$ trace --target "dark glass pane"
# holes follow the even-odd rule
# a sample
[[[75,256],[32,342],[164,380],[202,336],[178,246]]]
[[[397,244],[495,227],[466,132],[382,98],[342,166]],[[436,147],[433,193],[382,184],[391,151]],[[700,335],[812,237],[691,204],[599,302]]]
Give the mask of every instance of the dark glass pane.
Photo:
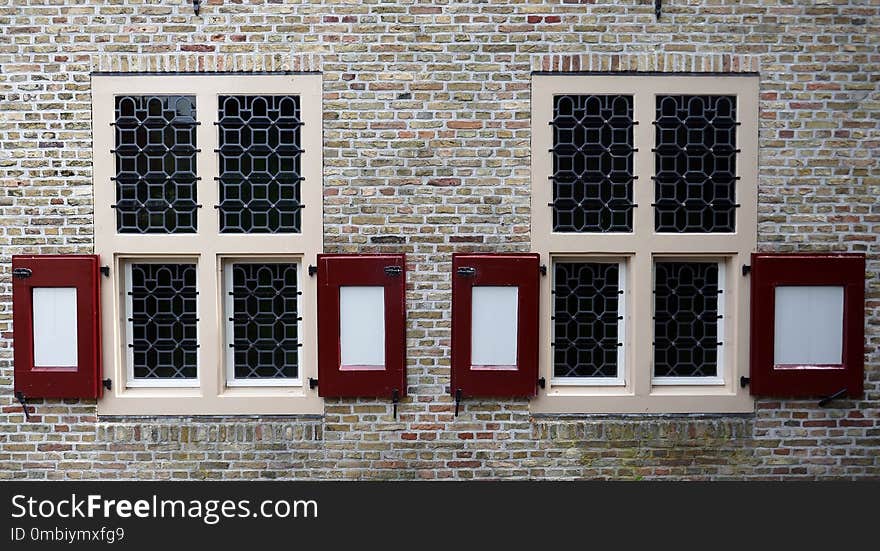
[[[618,336],[619,308],[619,269],[617,264],[561,262],[554,264],[554,377],[616,377],[618,373]]]
[[[553,232],[607,232],[632,231],[633,191],[633,96],[615,95],[554,95],[553,142]]]
[[[131,269],[131,281],[133,359],[134,377],[142,379],[171,379],[196,378],[197,365],[196,266],[190,264],[132,264]]]
[[[243,264],[233,264],[233,314],[234,340],[232,344],[234,351],[234,374],[236,379],[287,378],[296,378],[298,371],[298,350],[299,344],[297,304],[297,276],[295,264]]]
[[[115,120],[116,198],[117,230],[121,233],[194,233],[197,229],[196,162],[195,96],[118,96],[115,101]]]
[[[692,96],[658,96],[656,100],[655,199],[655,227],[658,232],[702,233],[717,232],[731,232],[735,231],[736,137],[736,96]]]
[[[720,298],[718,265],[714,263],[684,262],[658,262],[655,267],[654,356],[654,374],[658,377],[701,377],[716,376],[719,350],[718,333],[718,307]]]
[[[226,233],[266,233],[299,232],[301,228],[300,182],[302,181],[300,164],[302,151],[300,136],[301,122],[299,96],[219,96],[220,157],[220,230]]]

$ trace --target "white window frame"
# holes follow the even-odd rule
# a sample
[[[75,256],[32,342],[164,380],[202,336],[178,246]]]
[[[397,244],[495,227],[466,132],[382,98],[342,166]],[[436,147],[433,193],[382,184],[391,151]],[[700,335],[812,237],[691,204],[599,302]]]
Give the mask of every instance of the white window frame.
[[[198,369],[195,378],[181,379],[136,379],[134,375],[133,325],[131,319],[133,312],[133,298],[130,292],[132,288],[132,264],[195,264],[198,279],[198,266],[196,258],[169,258],[165,259],[147,258],[122,259],[121,267],[123,272],[124,282],[120,299],[124,304],[123,318],[124,322],[123,333],[126,375],[125,384],[130,388],[160,388],[165,387],[196,388],[200,386],[201,373]],[[196,338],[199,343],[199,324],[196,323]],[[200,349],[196,349],[197,366],[198,366]],[[197,312],[199,296],[196,296]]]
[[[234,349],[230,345],[234,340],[234,322],[231,318],[234,310],[234,297],[229,293],[233,286],[232,264],[258,264],[279,263],[296,264],[297,290],[301,290],[303,281],[302,272],[304,268],[299,260],[281,257],[277,258],[251,258],[231,257],[222,259],[221,265],[223,284],[222,290],[223,306],[224,336],[226,383],[227,387],[294,387],[303,385],[301,372],[303,358],[302,347],[297,348],[297,378],[283,378],[239,379],[235,377]],[[298,320],[297,325],[297,335],[301,335],[303,328],[303,320]],[[297,304],[301,303],[302,294],[298,296]],[[299,315],[300,308],[298,307],[297,317],[304,317]]]
[[[718,265],[718,283],[719,295],[717,301],[717,312],[719,319],[717,326],[717,342],[722,343],[718,347],[716,367],[717,376],[671,377],[657,377],[652,368],[652,384],[656,386],[702,386],[725,385],[725,367],[726,345],[724,341],[726,318],[726,300],[729,293],[725,290],[727,286],[726,274],[727,259],[721,258],[673,258],[655,257],[652,267],[652,289],[656,289],[656,263],[661,262],[689,262],[712,263]],[[652,299],[652,320],[656,305],[656,301]]]
[[[599,74],[534,74],[532,80],[532,114],[531,227],[532,250],[540,253],[550,270],[557,260],[595,261],[612,258],[626,259],[625,320],[623,385],[561,383],[553,378],[552,321],[552,276],[541,280],[539,374],[547,383],[529,405],[533,413],[730,413],[754,411],[754,401],[739,380],[749,372],[749,281],[739,273],[756,247],[757,235],[758,90],[759,82],[757,75]],[[656,95],[737,95],[738,143],[736,198],[736,232],[687,234],[655,232],[654,219],[654,131]],[[633,202],[638,205],[633,212],[633,232],[586,233],[552,232],[552,203],[552,144],[553,96],[563,94],[624,94],[633,96],[634,140],[634,167]],[[719,283],[725,291],[720,298],[724,312],[718,377],[695,382],[653,377],[653,314],[654,264],[658,260],[719,261]]]
[[[622,291],[618,299],[618,341],[624,345],[617,347],[617,377],[551,377],[551,386],[571,386],[575,387],[588,386],[615,386],[620,387],[625,385],[626,362],[627,350],[626,344],[627,310],[626,304],[627,290],[627,259],[595,258],[580,256],[555,257],[551,273],[552,279],[551,286],[555,287],[555,263],[559,262],[566,263],[585,263],[618,264],[618,290]],[[551,331],[553,335],[550,341],[555,342],[555,324],[551,324]],[[551,373],[553,373],[553,362],[551,357]],[[553,307],[551,303],[551,312]]]
[[[98,415],[323,414],[323,401],[307,382],[317,376],[317,278],[300,275],[301,339],[299,377],[295,383],[282,386],[228,384],[225,334],[222,266],[227,257],[242,261],[273,259],[298,263],[300,270],[317,263],[317,254],[322,251],[323,230],[322,189],[322,76],[318,74],[92,74],[93,154],[93,176],[95,204],[95,251],[110,268],[110,276],[101,282],[103,373],[114,383],[97,402]],[[220,95],[300,95],[302,170],[301,200],[303,204],[300,233],[255,234],[219,233],[219,186],[214,177],[219,175],[219,129],[216,123]],[[161,234],[117,233],[115,210],[115,188],[111,179],[115,174],[114,135],[115,95],[195,95],[197,120],[197,191],[199,204],[197,233]],[[124,295],[126,262],[153,262],[193,261],[197,264],[198,365],[198,386],[184,386],[166,381],[148,385],[132,384],[128,376]]]

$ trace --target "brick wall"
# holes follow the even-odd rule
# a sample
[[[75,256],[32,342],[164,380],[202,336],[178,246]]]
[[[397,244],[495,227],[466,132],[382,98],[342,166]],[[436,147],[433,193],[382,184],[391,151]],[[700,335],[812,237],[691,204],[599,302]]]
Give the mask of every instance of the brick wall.
[[[876,84],[880,39],[880,3],[876,0],[665,0],[662,20],[656,23],[649,0],[505,1],[304,2],[207,0],[198,19],[188,1],[54,2],[0,0],[0,437],[0,478],[598,478],[880,477],[880,202],[880,98]],[[760,71],[761,83],[759,247],[769,251],[855,251],[867,253],[866,397],[819,409],[814,401],[760,401],[754,414],[735,416],[530,416],[527,401],[468,401],[455,421],[449,396],[450,256],[453,251],[529,251],[530,75],[532,71]],[[324,417],[208,418],[97,418],[94,402],[38,401],[29,424],[12,396],[11,254],[93,251],[89,72],[94,71],[211,71],[320,70],[324,76],[324,171],[325,251],[406,252],[410,261],[408,300],[409,392],[396,421],[386,401],[327,400]]]

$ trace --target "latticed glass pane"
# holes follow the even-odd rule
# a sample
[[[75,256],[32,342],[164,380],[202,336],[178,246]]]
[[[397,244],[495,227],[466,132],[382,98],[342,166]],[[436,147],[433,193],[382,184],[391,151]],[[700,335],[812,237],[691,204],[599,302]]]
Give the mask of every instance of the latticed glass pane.
[[[553,204],[553,232],[603,232],[632,231],[633,191],[633,97],[625,95],[556,95],[554,99],[553,138]]]
[[[660,232],[702,233],[711,232],[731,232],[735,231],[736,141],[736,96],[676,95],[656,97],[655,198],[655,229]]]
[[[718,338],[719,308],[719,271],[717,263],[691,262],[658,262],[655,266],[654,353],[654,373],[656,377],[708,377],[717,375],[719,345]]]
[[[302,149],[300,132],[301,124],[299,96],[219,96],[220,151],[220,230],[227,233],[266,233],[299,232],[301,222],[300,183],[302,179],[300,166]]]
[[[235,379],[296,378],[298,373],[298,353],[299,341],[297,301],[298,294],[296,264],[289,263],[256,264],[250,263],[232,265],[232,286],[233,310],[232,314],[233,336],[234,375]]]
[[[618,338],[620,293],[619,270],[618,263],[559,262],[554,265],[554,377],[616,377],[618,373]]]
[[[134,377],[138,379],[178,379],[195,378],[197,374],[196,266],[192,264],[131,264],[131,312],[130,325],[132,332],[133,364]]]
[[[116,199],[117,231],[121,233],[193,233],[197,231],[196,160],[196,109],[194,96],[169,96],[118,96],[115,100],[115,119]]]

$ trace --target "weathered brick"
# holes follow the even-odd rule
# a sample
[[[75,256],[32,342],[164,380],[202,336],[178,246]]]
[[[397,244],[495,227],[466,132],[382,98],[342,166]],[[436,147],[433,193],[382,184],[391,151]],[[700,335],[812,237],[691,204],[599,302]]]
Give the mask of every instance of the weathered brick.
[[[176,6],[90,0],[41,12],[44,3],[26,0],[0,12],[4,31],[0,49],[0,349],[0,479],[72,479],[463,478],[877,478],[880,474],[880,239],[877,89],[870,70],[878,63],[880,5],[842,0],[805,7],[760,0],[667,6],[675,13],[656,22],[650,5],[571,0],[560,3],[461,2],[433,6],[392,3],[271,3],[258,9],[247,3],[206,3],[202,19]],[[760,171],[758,185],[758,239],[760,251],[858,251],[866,253],[866,396],[819,408],[814,400],[758,400],[754,415],[530,417],[527,400],[466,400],[457,419],[449,391],[450,255],[454,250],[529,251],[531,71],[758,72],[761,80]],[[324,76],[324,247],[327,252],[403,252],[407,253],[408,395],[395,421],[388,400],[327,400],[322,418],[97,418],[94,401],[32,400],[28,423],[10,390],[13,382],[9,257],[12,253],[93,252],[90,72],[322,71]]]

